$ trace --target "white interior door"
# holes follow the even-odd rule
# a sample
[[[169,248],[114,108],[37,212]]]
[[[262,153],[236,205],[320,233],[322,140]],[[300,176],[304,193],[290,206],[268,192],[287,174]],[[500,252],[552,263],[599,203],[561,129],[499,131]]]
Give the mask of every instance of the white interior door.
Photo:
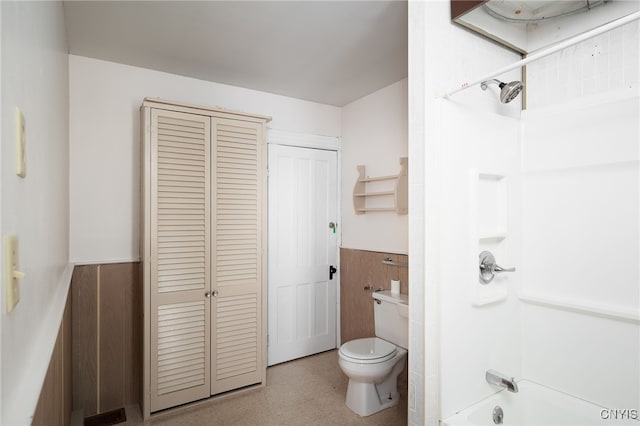
[[[269,178],[268,194],[268,366],[331,349],[336,348],[336,298],[338,278],[336,273],[330,280],[330,267],[337,267],[337,230],[329,224],[337,222],[338,215],[337,202],[337,152],[331,151],[275,145],[268,145]]]

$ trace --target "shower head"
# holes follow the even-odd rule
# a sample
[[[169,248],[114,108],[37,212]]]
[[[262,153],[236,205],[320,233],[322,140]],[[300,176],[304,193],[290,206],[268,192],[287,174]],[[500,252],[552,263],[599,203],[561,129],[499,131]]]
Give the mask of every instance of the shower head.
[[[508,103],[515,99],[522,90],[523,86],[522,82],[518,81],[514,81],[507,83],[502,82],[496,79],[492,79],[481,83],[481,89],[486,90],[488,86],[488,83],[493,83],[498,85],[501,90],[500,97],[500,101],[503,103]]]

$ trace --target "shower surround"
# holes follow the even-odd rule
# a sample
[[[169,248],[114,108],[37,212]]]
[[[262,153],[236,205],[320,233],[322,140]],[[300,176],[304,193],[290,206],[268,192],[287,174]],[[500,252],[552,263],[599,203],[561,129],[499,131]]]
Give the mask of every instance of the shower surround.
[[[425,293],[425,382],[415,395],[425,401],[424,423],[433,424],[483,400],[500,390],[484,381],[485,371],[492,368],[520,380],[529,380],[610,409],[636,409],[640,398],[640,349],[639,228],[640,158],[638,147],[640,123],[638,69],[638,21],[528,65],[525,78],[527,108],[522,114],[516,102],[505,105],[475,86],[447,100],[436,100],[438,94],[477,76],[482,76],[521,59],[449,24],[445,2],[427,2],[422,9],[423,53],[428,64],[421,81],[412,80],[410,92],[424,95],[425,136],[410,140],[410,153],[414,166],[425,170],[423,187],[414,178],[410,199],[424,195]],[[484,286],[478,282],[478,249],[492,251],[499,265],[517,269]],[[506,225],[482,236],[479,229],[490,199],[505,201]],[[482,175],[495,177],[484,183],[505,182],[505,197],[482,197],[476,183]],[[478,303],[477,297],[494,285],[494,303]],[[521,80],[520,69],[515,74],[495,76],[503,81]],[[410,424],[421,424],[420,411],[413,412],[410,404]],[[410,229],[420,229],[420,222],[410,221]],[[597,423],[600,413],[587,413]],[[415,245],[409,245],[413,260]],[[437,40],[447,39],[446,47]]]

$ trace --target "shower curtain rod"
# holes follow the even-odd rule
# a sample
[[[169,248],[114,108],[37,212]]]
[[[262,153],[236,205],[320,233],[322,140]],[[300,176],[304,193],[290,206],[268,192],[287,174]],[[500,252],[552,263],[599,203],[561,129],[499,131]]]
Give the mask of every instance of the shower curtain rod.
[[[469,88],[496,77],[511,70],[516,69],[554,53],[558,51],[611,30],[619,27],[635,20],[640,19],[640,11],[638,11],[594,29],[553,45],[550,47],[534,53],[521,60],[497,70],[485,76],[470,83],[463,83],[459,88],[445,93],[442,97],[448,98],[452,95]]]

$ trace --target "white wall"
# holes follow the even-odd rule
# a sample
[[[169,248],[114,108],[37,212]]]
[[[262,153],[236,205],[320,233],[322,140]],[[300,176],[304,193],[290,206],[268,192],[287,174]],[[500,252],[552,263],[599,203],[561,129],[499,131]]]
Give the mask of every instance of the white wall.
[[[214,106],[272,116],[269,128],[309,134],[333,136],[340,136],[340,108],[306,101],[129,66],[70,55],[70,151],[71,165],[70,174],[71,260],[78,263],[95,263],[136,260],[139,256],[138,242],[139,210],[139,108],[145,96],[208,106]]]
[[[409,73],[408,84],[408,149],[411,162],[409,170],[409,269],[409,291],[411,298],[409,317],[408,390],[408,425],[425,425],[425,411],[432,417],[434,410],[432,406],[426,406],[425,371],[425,317],[425,311],[428,306],[425,302],[425,267],[424,263],[425,245],[424,233],[425,213],[424,201],[425,197],[425,165],[424,157],[425,133],[424,116],[426,100],[424,95],[425,79],[425,12],[425,2],[408,2],[408,69]],[[429,386],[429,390],[437,388],[437,382]],[[429,402],[435,402],[436,398],[430,398]]]
[[[576,66],[584,71],[585,58],[568,49],[558,55],[571,58],[562,72],[550,75],[559,81],[576,76],[579,88],[558,96],[558,85],[549,90],[546,79],[528,79],[528,95],[539,108],[531,108],[523,114],[522,190],[516,180],[514,196],[522,199],[522,212],[510,217],[506,241],[511,241],[498,259],[519,267],[509,288],[507,304],[473,310],[465,309],[474,293],[463,286],[466,250],[463,240],[468,233],[465,217],[463,175],[471,157],[480,162],[488,147],[499,142],[508,125],[474,107],[480,99],[470,99],[471,92],[444,102],[444,116],[427,108],[427,164],[430,154],[442,161],[427,168],[426,182],[442,180],[442,194],[431,199],[427,185],[426,208],[436,205],[438,225],[430,227],[430,212],[426,216],[427,251],[439,234],[438,253],[434,260],[427,255],[427,268],[438,272],[435,280],[427,281],[427,292],[437,281],[439,294],[439,329],[433,332],[440,345],[439,376],[432,376],[441,391],[439,407],[443,418],[479,399],[490,391],[480,370],[505,368],[504,373],[533,380],[608,407],[636,408],[640,397],[640,349],[638,312],[640,308],[639,236],[639,154],[640,126],[637,75],[637,22],[620,31],[618,44],[609,43],[608,58],[592,76],[568,72]],[[429,121],[442,123],[441,145],[429,141]],[[510,240],[511,229],[522,233],[523,243]],[[629,53],[620,66],[611,66],[612,58]],[[495,156],[503,154],[507,146],[488,150]],[[429,384],[429,343],[427,339],[427,392]],[[575,99],[567,104],[551,106],[566,98]],[[515,298],[522,284],[522,304]],[[591,85],[596,81],[603,85],[595,91]],[[540,67],[532,67],[531,73],[540,72]],[[428,325],[431,308],[426,308]],[[516,157],[511,164],[520,168]],[[493,135],[487,125],[497,130]],[[604,38],[613,41],[615,34]],[[486,318],[479,309],[486,309]]]
[[[2,235],[19,234],[20,267],[27,275],[20,285],[20,302],[10,314],[5,313],[4,288],[0,292],[2,306],[2,424],[20,425],[30,424],[47,368],[59,326],[68,283],[63,278],[68,269],[69,230],[68,193],[68,69],[66,39],[62,2],[1,2],[2,60],[2,193]],[[27,176],[23,179],[15,175],[15,106],[22,108],[26,119]]]
[[[463,168],[470,158],[501,151],[472,152],[500,140],[505,116],[518,117],[518,112],[507,109],[474,87],[446,101],[434,101],[442,93],[517,59],[497,46],[448,25],[448,2],[429,2],[410,8],[410,33],[421,40],[410,43],[410,84],[424,91],[410,90],[410,154],[414,167],[424,166],[425,176],[417,175],[410,185],[410,200],[424,196],[422,221],[410,221],[416,230],[424,224],[424,269],[414,254],[422,248],[412,236],[410,256],[411,295],[416,286],[424,285],[425,300],[412,299],[411,339],[422,326],[425,338],[424,416],[410,408],[409,424],[437,424],[437,420],[463,408],[488,393],[483,370],[501,365],[514,370],[502,372],[531,379],[614,408],[635,408],[639,399],[638,281],[639,186],[638,159],[638,22],[607,39],[607,49],[594,51],[605,56],[592,68],[591,52],[603,43],[585,43],[586,53],[572,54],[570,49],[557,55],[574,58],[552,71],[535,63],[528,66],[527,89],[530,108],[554,105],[558,100],[575,99],[575,103],[560,109],[527,110],[523,131],[523,165],[516,160],[512,165],[524,167],[521,191],[514,191],[524,211],[510,220],[508,228],[522,233],[504,254],[516,253],[503,262],[518,267],[507,301],[486,309],[503,320],[493,323],[469,306],[473,294],[455,279],[471,261],[463,243],[465,220],[473,221],[473,207],[464,208]],[[523,284],[523,293],[573,307],[559,309],[514,299]],[[419,370],[413,363],[419,361],[414,349],[410,381]],[[418,324],[415,311],[425,310],[424,324]],[[561,85],[575,76],[578,82],[575,88]],[[496,123],[494,140],[485,126]],[[416,158],[424,145],[423,165]],[[411,278],[424,273],[424,284]],[[424,107],[422,118],[413,115]],[[409,385],[420,386],[419,378]]]
[[[0,7],[0,99],[2,99],[2,84],[1,84],[3,72],[2,71],[2,53],[1,55],[2,47],[2,7]],[[3,399],[2,386],[2,339],[0,335],[0,419],[2,419],[2,411],[3,413],[2,404]],[[2,186],[0,180],[0,236],[3,236],[2,227]],[[1,110],[1,104],[0,106],[0,137],[2,136],[3,120]],[[4,269],[3,262],[0,262],[0,276],[4,277]],[[0,148],[0,176],[2,176],[2,151]],[[4,304],[4,299],[2,295],[0,295],[0,305]],[[4,315],[0,315],[0,331],[2,327],[2,320]],[[0,289],[0,293],[2,293],[2,289]]]
[[[520,140],[520,121],[516,119],[443,100],[440,104],[441,148],[441,178],[445,183],[438,204],[441,213],[440,226],[440,318],[439,354],[440,368],[440,408],[443,419],[500,390],[485,381],[485,371],[494,369],[510,377],[521,377],[520,316],[517,290],[520,282],[521,240]],[[478,255],[487,249],[495,256],[496,262],[505,267],[517,266],[516,272],[498,276],[489,284],[482,284],[479,280]]]
[[[585,41],[527,65],[527,108],[536,108],[557,104],[595,94],[637,89],[640,77],[640,23],[636,21]]]
[[[524,228],[523,297],[536,299],[539,303],[523,305],[523,376],[609,408],[640,408],[640,274],[637,263],[640,258],[640,112],[639,91],[637,86],[623,95],[618,91],[584,97],[562,105],[529,110],[523,113],[525,154],[523,167]]]
[[[408,254],[408,216],[387,212],[356,215],[353,206],[353,188],[358,177],[357,165],[366,165],[366,174],[371,177],[393,175],[398,173],[400,169],[399,159],[408,155],[408,107],[407,78],[344,106],[342,110],[342,164],[341,168],[342,190],[341,206],[342,226],[342,246],[346,248]],[[391,199],[370,200],[381,203],[380,207],[388,206]],[[390,189],[392,182],[381,183]]]
[[[425,282],[414,282],[410,275],[411,295],[415,286],[425,286],[423,300],[412,299],[412,307],[425,312],[424,325],[424,359],[417,355],[416,362],[422,361],[424,366],[424,423],[435,424],[455,407],[462,409],[471,401],[480,399],[494,390],[483,382],[485,369],[493,367],[509,369],[505,374],[518,374],[517,367],[510,362],[507,354],[519,354],[519,344],[509,345],[505,353],[490,344],[490,332],[509,337],[514,333],[512,325],[481,319],[488,311],[497,311],[500,319],[513,313],[515,302],[510,294],[508,300],[497,306],[474,309],[469,302],[469,286],[478,281],[456,283],[456,268],[468,270],[477,268],[477,255],[469,255],[471,244],[469,240],[456,243],[454,217],[464,221],[457,226],[467,226],[466,221],[470,221],[468,192],[447,191],[445,173],[450,165],[458,173],[457,178],[468,181],[468,172],[462,164],[455,165],[455,156],[446,156],[442,151],[448,147],[469,148],[474,152],[483,147],[492,147],[491,131],[482,138],[474,133],[475,126],[488,131],[479,118],[488,116],[496,124],[520,114],[518,100],[504,106],[499,102],[495,85],[486,92],[475,86],[445,102],[451,103],[446,128],[436,100],[442,94],[478,77],[519,59],[518,56],[450,23],[449,1],[432,1],[424,4],[420,17],[410,17],[410,23],[423,27],[424,63],[410,68],[409,80],[424,79],[423,92],[410,91],[411,105],[419,103],[424,97],[424,140],[412,141],[410,156],[414,168],[425,168],[424,185],[410,185],[410,198],[424,196],[423,234],[425,251],[424,262]],[[454,340],[478,343],[474,347],[461,354]],[[473,383],[467,392],[463,387],[462,380],[457,368],[463,369]],[[499,77],[508,81],[520,79],[519,72],[515,71]],[[465,121],[469,109],[479,112],[475,122]],[[492,329],[473,326],[475,319],[480,324],[496,326]],[[419,414],[410,418],[411,424],[421,424]],[[467,205],[463,211],[451,211],[453,205]],[[420,326],[412,322],[410,333],[414,337],[413,329]],[[458,130],[456,137],[449,133],[451,129]],[[421,67],[425,70],[421,73],[411,73]],[[424,155],[420,157],[421,144],[424,144]],[[495,143],[504,143],[504,139],[496,138]],[[500,127],[495,127],[496,136],[500,134]],[[460,243],[467,247],[460,253]],[[486,364],[473,361],[476,357]],[[444,163],[448,157],[453,163]],[[448,361],[439,365],[439,359]],[[464,328],[455,324],[468,324]],[[410,251],[410,261],[415,258]],[[420,222],[414,225],[420,230]]]
[[[640,327],[638,318],[640,299],[638,260],[640,256],[640,176],[639,172],[640,106],[640,22],[636,21],[559,52],[527,67],[528,97],[529,109],[523,113],[524,155],[523,169],[524,233],[523,295],[526,300],[536,299],[539,303],[523,305],[523,374],[528,378],[599,404],[614,408],[637,408],[640,400]],[[537,271],[538,265],[545,265],[544,280]]]

